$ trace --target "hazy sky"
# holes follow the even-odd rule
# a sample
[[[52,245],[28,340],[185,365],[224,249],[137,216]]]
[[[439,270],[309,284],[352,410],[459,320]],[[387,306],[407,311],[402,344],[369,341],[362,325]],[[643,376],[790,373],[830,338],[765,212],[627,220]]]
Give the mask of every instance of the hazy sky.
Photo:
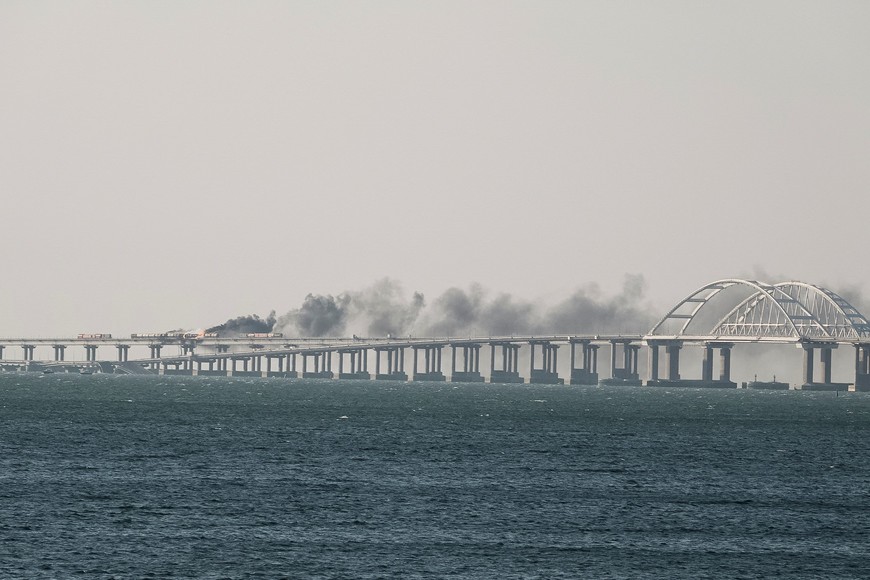
[[[555,300],[592,281],[616,294],[626,273],[644,275],[649,299],[665,309],[709,280],[759,272],[832,286],[866,287],[870,189],[870,2],[640,2],[378,1],[364,2],[50,2],[5,0],[0,5],[0,241],[3,277],[0,299],[0,335],[68,335],[80,332],[142,332],[207,326],[237,315],[295,308],[309,292],[338,293],[389,276],[429,296],[474,282],[531,299]]]

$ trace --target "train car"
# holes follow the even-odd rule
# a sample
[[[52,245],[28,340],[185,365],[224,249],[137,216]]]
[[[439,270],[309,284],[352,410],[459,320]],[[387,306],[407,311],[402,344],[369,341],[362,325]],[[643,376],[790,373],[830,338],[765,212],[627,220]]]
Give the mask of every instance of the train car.
[[[246,336],[248,338],[283,338],[283,333],[247,333]]]
[[[131,334],[131,338],[164,338],[168,336],[167,333],[135,333]]]
[[[104,333],[81,333],[76,337],[79,339],[111,339],[113,335]]]

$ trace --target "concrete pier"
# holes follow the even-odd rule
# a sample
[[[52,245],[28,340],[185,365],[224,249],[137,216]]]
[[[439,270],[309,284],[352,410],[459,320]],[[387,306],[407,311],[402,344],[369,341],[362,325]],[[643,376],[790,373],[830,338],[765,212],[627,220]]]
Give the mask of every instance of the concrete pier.
[[[443,347],[439,345],[413,345],[413,381],[423,381],[442,382],[447,380],[442,371],[442,353]],[[418,355],[419,351],[423,351],[424,371],[420,372],[418,366]]]
[[[832,351],[838,347],[837,343],[817,342],[805,342],[797,346],[804,350],[804,363],[803,384],[799,385],[799,390],[818,391],[848,391],[849,383],[832,383]],[[821,381],[816,381],[814,359],[815,350],[819,350],[820,354],[821,372]]]
[[[485,378],[481,375],[479,366],[480,360],[480,352],[482,344],[451,344],[451,382],[484,382]],[[462,370],[457,370],[457,349],[461,349],[462,355]]]
[[[524,378],[519,375],[518,368],[518,357],[520,345],[509,342],[494,342],[490,344],[491,352],[490,383],[525,383]],[[501,363],[501,368],[496,368],[496,362],[498,358]],[[500,350],[501,357],[496,356],[497,349]]]
[[[349,349],[338,349],[339,365],[339,370],[338,379],[370,380],[371,376],[368,371],[367,365],[368,361],[367,350],[363,348],[353,348]],[[349,365],[345,369],[344,362],[347,356]]]
[[[405,348],[392,347],[375,347],[375,380],[408,381],[408,376],[404,370],[405,364]],[[382,367],[382,359],[385,359],[386,365]]]
[[[611,374],[610,378],[601,379],[600,383],[604,385],[617,385],[638,386],[642,385],[642,381],[639,376],[638,371],[638,356],[640,344],[632,344],[632,339],[610,339],[611,361]]]
[[[679,364],[679,353],[683,346],[680,341],[649,341],[649,354],[650,358],[648,386],[673,387],[718,388],[737,388],[737,384],[731,380],[731,350],[735,344],[723,342],[711,342],[703,344],[704,352],[701,368],[701,377],[697,379],[687,379],[681,378]],[[661,346],[665,346],[668,357],[668,377],[664,379],[658,378],[659,368],[658,354]],[[714,379],[715,349],[720,349],[720,371],[718,377]]]
[[[557,373],[557,363],[558,345],[553,344],[548,341],[529,341],[530,351],[530,368],[529,383],[544,384],[564,384],[564,380],[560,378]],[[536,367],[536,352],[540,346],[541,356],[540,367]]]
[[[572,339],[569,344],[570,346],[570,385],[598,385],[599,381],[599,377],[597,369],[598,345],[592,344],[590,340],[576,340]],[[581,347],[581,356],[582,366],[576,367],[577,357],[576,349],[578,345]]]
[[[302,378],[317,378],[330,379],[334,377],[332,370],[332,351],[314,352],[302,353]],[[310,357],[312,360],[312,365],[310,368],[308,361]]]
[[[34,357],[35,345],[24,344],[21,345],[23,356],[23,360],[27,362],[33,361]]]
[[[855,374],[856,376],[854,385],[855,391],[862,392],[870,392],[870,344],[865,343],[855,344]]]

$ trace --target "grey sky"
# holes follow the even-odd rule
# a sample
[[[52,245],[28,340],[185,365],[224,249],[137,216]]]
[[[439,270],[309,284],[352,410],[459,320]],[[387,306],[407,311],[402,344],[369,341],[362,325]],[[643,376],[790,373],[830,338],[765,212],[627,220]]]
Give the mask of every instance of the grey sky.
[[[81,332],[141,332],[212,325],[235,315],[296,307],[308,292],[342,292],[389,276],[430,297],[473,282],[531,299],[557,300],[590,281],[619,293],[625,273],[644,274],[650,299],[664,310],[706,281],[764,270],[837,288],[866,286],[870,279],[865,254],[870,204],[870,2],[444,2],[7,2],[0,3],[0,245],[3,255],[0,335],[66,335]]]

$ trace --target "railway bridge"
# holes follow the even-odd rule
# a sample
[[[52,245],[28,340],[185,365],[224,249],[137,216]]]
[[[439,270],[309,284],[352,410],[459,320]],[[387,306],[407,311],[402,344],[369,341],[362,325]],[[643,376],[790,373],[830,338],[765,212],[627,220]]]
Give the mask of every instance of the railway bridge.
[[[682,386],[736,388],[731,376],[732,349],[737,345],[790,344],[803,350],[802,389],[844,390],[851,385],[857,391],[870,391],[870,323],[856,308],[835,292],[820,286],[796,281],[771,284],[755,280],[725,279],[705,284],[681,300],[648,331],[635,334],[608,335],[584,333],[570,335],[400,338],[288,338],[270,333],[232,337],[198,334],[148,334],[119,338],[106,334],[91,334],[70,338],[0,338],[0,369],[58,370],[93,369],[166,374],[322,378],[468,382],[537,383],[584,385],[613,384],[678,387]],[[832,382],[833,351],[842,346],[854,347],[854,382],[842,383]],[[686,347],[699,347],[703,353],[699,376],[685,378],[679,356]],[[610,351],[609,372],[599,373],[598,353],[603,346]],[[566,348],[568,374],[559,376],[559,350]],[[640,350],[647,350],[646,383],[639,374]],[[82,349],[85,360],[67,361],[67,348]],[[130,358],[130,347],[147,348],[148,357]],[[112,349],[115,356],[100,359],[98,352]],[[481,354],[488,354],[488,369],[481,370]],[[177,354],[164,354],[165,347],[177,347]],[[43,352],[53,356],[37,357],[37,346]]]

